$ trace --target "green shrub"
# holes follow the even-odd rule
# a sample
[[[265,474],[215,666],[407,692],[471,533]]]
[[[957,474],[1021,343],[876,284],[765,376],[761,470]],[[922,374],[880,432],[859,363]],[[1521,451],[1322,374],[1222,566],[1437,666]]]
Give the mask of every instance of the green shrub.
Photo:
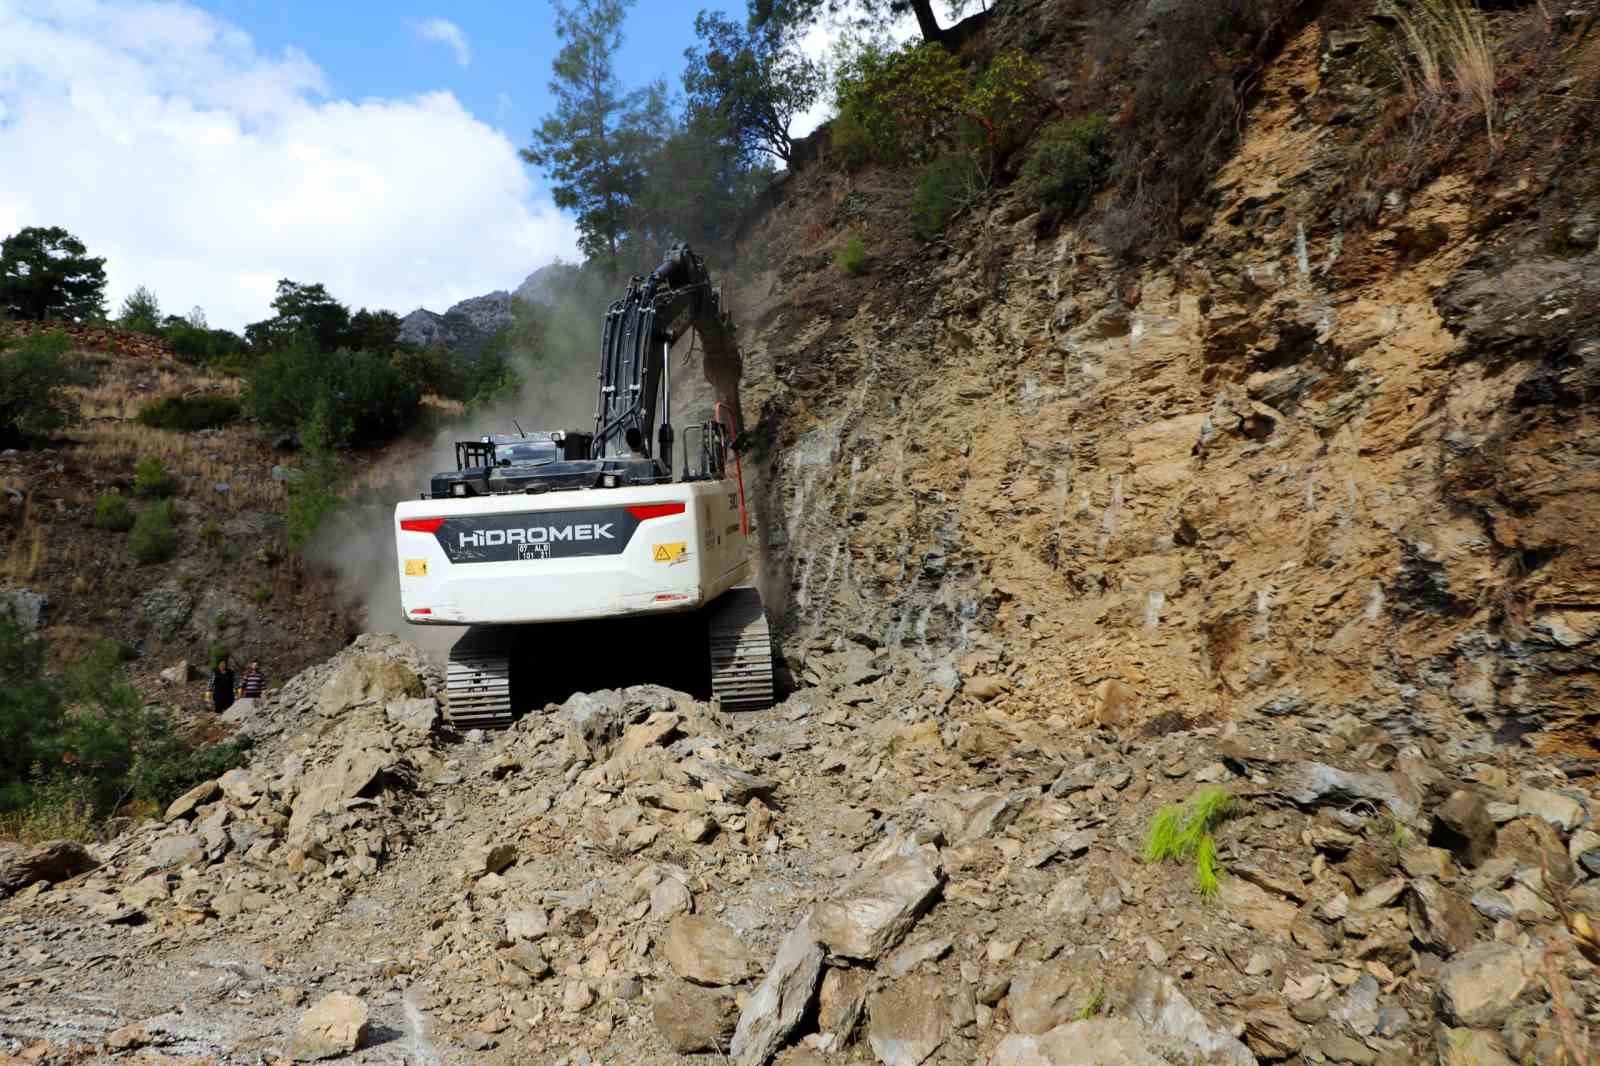
[[[207,658],[210,668],[214,670],[223,659],[231,659],[231,650],[228,645],[221,643],[213,643],[208,647]]]
[[[79,409],[64,390],[78,378],[67,357],[72,345],[70,337],[62,330],[37,331],[18,343],[8,336],[0,337],[0,443],[13,444],[47,436],[76,422]]]
[[[262,585],[258,585],[252,590],[251,595],[252,601],[259,605],[263,606],[271,602],[273,595],[273,591],[270,586]]]
[[[1093,115],[1074,120],[1055,122],[1046,127],[1034,144],[1023,166],[1021,176],[1025,187],[1044,209],[1057,216],[1071,217],[1081,212],[1090,202],[1096,189],[1106,177],[1109,161],[1107,153],[1109,126],[1103,115]]]
[[[911,207],[914,228],[918,236],[928,240],[938,236],[953,217],[980,198],[988,190],[986,176],[977,157],[971,152],[953,152],[940,157],[928,165],[920,174]]]
[[[836,253],[836,261],[840,268],[850,275],[859,275],[865,273],[867,268],[867,255],[864,243],[859,235],[852,235],[847,240],[843,248]]]
[[[135,467],[134,494],[144,498],[164,498],[170,496],[176,491],[177,485],[176,479],[169,473],[163,460],[155,456],[146,456],[137,460]]]
[[[342,501],[341,489],[344,478],[344,467],[339,461],[327,428],[327,401],[319,400],[299,430],[303,460],[302,475],[287,484],[288,500],[285,517],[286,532],[290,548],[298,550],[309,544],[324,520],[336,510]]]
[[[248,346],[242,337],[225,329],[213,329],[191,322],[170,319],[161,334],[180,360],[191,365],[238,365],[248,350]]]
[[[327,430],[332,447],[380,443],[399,435],[419,417],[422,384],[408,377],[388,356],[362,351],[342,351],[326,355],[302,337],[267,355],[252,369],[244,407],[265,426],[278,431],[296,431],[316,402],[325,401]]]
[[[152,564],[166,561],[172,557],[177,547],[176,506],[173,500],[164,500],[151,505],[140,512],[132,527],[129,539],[129,547],[136,560],[142,564]]]
[[[138,421],[149,427],[182,432],[190,432],[223,426],[236,421],[242,411],[238,401],[232,397],[212,395],[191,396],[167,397],[145,405],[139,412]]]
[[[95,528],[126,533],[134,524],[134,517],[126,497],[116,491],[109,491],[99,495],[96,501],[94,519]]]

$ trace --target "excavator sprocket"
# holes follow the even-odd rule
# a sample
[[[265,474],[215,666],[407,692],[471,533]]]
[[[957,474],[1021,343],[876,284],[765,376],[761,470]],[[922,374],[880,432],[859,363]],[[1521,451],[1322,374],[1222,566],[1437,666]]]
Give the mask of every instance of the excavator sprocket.
[[[513,723],[511,691],[511,656],[513,648],[513,635],[508,626],[471,626],[449,651],[445,717],[457,729],[486,728],[505,728]]]
[[[774,698],[772,650],[768,621],[758,590],[752,587],[736,587],[725,593],[710,608],[709,637],[712,691],[724,710],[756,710],[771,706]]]

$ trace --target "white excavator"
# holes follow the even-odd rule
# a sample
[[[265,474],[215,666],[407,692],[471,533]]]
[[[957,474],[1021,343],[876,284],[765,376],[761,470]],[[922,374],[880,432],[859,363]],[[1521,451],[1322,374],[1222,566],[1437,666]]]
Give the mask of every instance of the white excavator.
[[[770,706],[774,689],[769,625],[753,577],[754,533],[737,449],[739,356],[734,325],[700,257],[680,243],[649,276],[635,277],[606,315],[602,336],[597,410],[592,433],[558,430],[489,435],[455,444],[456,470],[433,474],[428,493],[395,506],[395,530],[402,609],[408,624],[468,627],[449,654],[446,717],[459,728],[506,726],[523,710],[584,686],[656,681],[705,690],[728,710]],[[712,417],[685,430],[680,469],[673,474],[675,431],[671,423],[671,347],[689,329],[697,335],[707,377],[718,397]]]

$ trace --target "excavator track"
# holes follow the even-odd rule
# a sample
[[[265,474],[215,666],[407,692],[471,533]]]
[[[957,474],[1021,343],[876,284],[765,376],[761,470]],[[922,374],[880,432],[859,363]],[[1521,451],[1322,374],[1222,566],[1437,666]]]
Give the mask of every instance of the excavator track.
[[[448,663],[445,719],[458,729],[509,727],[514,720],[511,685],[512,634],[503,626],[472,626],[450,650]]]
[[[737,587],[727,592],[710,607],[709,637],[712,692],[724,710],[755,710],[771,706],[774,696],[772,649],[768,621],[758,590],[752,587]]]

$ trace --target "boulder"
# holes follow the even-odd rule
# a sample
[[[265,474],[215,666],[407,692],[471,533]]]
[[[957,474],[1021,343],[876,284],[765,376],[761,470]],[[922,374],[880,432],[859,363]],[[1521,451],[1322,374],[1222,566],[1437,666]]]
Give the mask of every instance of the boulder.
[[[158,676],[162,683],[176,685],[186,685],[198,679],[200,673],[186,660],[179,660],[175,665],[161,671]]]
[[[723,992],[680,981],[668,981],[657,986],[651,998],[651,1013],[654,1024],[673,1051],[682,1054],[726,1051],[738,1017],[738,1010],[733,996]]]
[[[263,786],[250,771],[240,768],[236,768],[225,772],[216,784],[229,801],[240,807],[251,807],[258,801],[263,792]]]
[[[763,981],[748,1001],[740,1016],[731,1046],[731,1053],[740,1066],[764,1066],[807,1014],[817,992],[826,951],[811,929],[811,917],[809,913],[784,939]]]
[[[389,701],[385,706],[385,715],[388,721],[416,733],[427,733],[433,729],[439,718],[438,701],[430,697]]]
[[[369,1010],[361,999],[344,993],[335,992],[323,998],[302,1016],[295,1029],[290,1051],[291,1058],[299,1063],[339,1057],[354,1051],[362,1045],[369,1033]]]
[[[658,712],[653,714],[644,722],[626,729],[615,753],[615,757],[625,757],[637,754],[647,748],[664,745],[677,734],[682,723],[681,715],[671,712]]]
[[[154,842],[147,853],[147,861],[155,867],[165,868],[202,863],[206,857],[206,845],[201,835],[190,833],[180,833],[161,838]]]
[[[371,654],[355,654],[336,659],[334,671],[324,682],[316,698],[318,711],[325,716],[336,716],[357,705],[373,702],[385,702],[406,697],[420,697],[424,695],[424,683],[410,667],[388,656]]]
[[[1477,1028],[1497,1026],[1504,1022],[1530,984],[1532,965],[1522,949],[1500,943],[1486,943],[1467,948],[1443,965],[1439,974],[1437,995],[1440,1012],[1448,1020],[1463,1026]]]
[[[1583,822],[1585,815],[1583,805],[1576,799],[1558,792],[1523,787],[1519,794],[1518,807],[1522,814],[1543,819],[1564,832],[1570,832]]]
[[[1485,800],[1476,793],[1458,789],[1435,811],[1430,844],[1448,849],[1465,868],[1476,868],[1493,854],[1497,837],[1494,820],[1490,817]]]
[[[988,1060],[988,1066],[1175,1066],[1197,1063],[1196,1049],[1191,1045],[1155,1034],[1129,1019],[1088,1019],[1062,1025],[1042,1035],[1010,1034],[1002,1040]]]
[[[874,961],[899,943],[933,899],[943,883],[942,871],[929,866],[920,856],[903,856],[891,859],[867,871],[846,890],[843,898],[819,904],[813,912],[812,927],[817,937],[833,954],[863,961]]]
[[[306,775],[291,811],[289,830],[291,836],[301,833],[317,815],[343,805],[344,801],[363,794],[396,765],[396,758],[382,743],[382,738],[372,734],[362,734],[351,738],[334,759],[320,768]]]
[[[1305,761],[1291,764],[1284,770],[1279,789],[1292,801],[1304,807],[1315,807],[1330,803],[1345,807],[1360,801],[1384,804],[1401,822],[1409,822],[1417,815],[1416,803],[1401,790],[1394,778],[1387,774],[1365,774],[1343,771],[1321,763]]]
[[[1046,963],[1013,979],[1007,1001],[1014,1030],[1026,1034],[1041,1035],[1077,1017],[1080,1010],[1087,1005],[1093,992],[1088,974],[1069,960],[1058,959]]]
[[[934,1054],[946,1039],[949,1010],[945,1001],[942,984],[937,978],[919,976],[901,979],[871,996],[868,1002],[868,1041],[879,1062],[887,1066],[918,1066]]]
[[[221,716],[222,721],[229,724],[240,725],[253,722],[260,714],[263,709],[263,701],[256,698],[246,697],[235,700]]]
[[[43,621],[44,614],[49,605],[48,598],[28,588],[0,589],[0,615],[11,619],[24,634],[31,634],[37,632]]]
[[[1424,877],[1414,880],[1408,900],[1408,911],[1412,933],[1418,941],[1447,955],[1467,949],[1476,941],[1478,924],[1475,913],[1466,901],[1431,878]]]
[[[828,970],[822,980],[818,1001],[818,1051],[829,1052],[841,1050],[849,1044],[855,1032],[865,1008],[870,972],[859,968],[834,968]]]
[[[729,926],[705,916],[684,914],[671,919],[663,939],[663,951],[676,974],[685,980],[704,986],[726,986],[740,983],[755,975],[755,962],[749,951]]]
[[[99,864],[82,845],[67,841],[54,841],[30,847],[0,843],[0,892],[14,892],[38,881],[56,883],[96,868]]]
[[[195,786],[176,799],[169,805],[164,814],[164,820],[169,822],[190,815],[201,805],[211,802],[221,795],[221,789],[217,780],[211,780]]]
[[[603,748],[620,735],[624,724],[621,694],[613,691],[605,691],[597,693],[574,693],[558,708],[553,717],[563,728],[569,745],[575,753],[596,761]]]
[[[1155,1034],[1176,1039],[1199,1049],[1204,1062],[1218,1066],[1256,1066],[1256,1058],[1243,1044],[1223,1030],[1213,1029],[1202,1014],[1183,995],[1172,978],[1153,970],[1143,970],[1136,978],[1127,1008],[1127,1015]]]

